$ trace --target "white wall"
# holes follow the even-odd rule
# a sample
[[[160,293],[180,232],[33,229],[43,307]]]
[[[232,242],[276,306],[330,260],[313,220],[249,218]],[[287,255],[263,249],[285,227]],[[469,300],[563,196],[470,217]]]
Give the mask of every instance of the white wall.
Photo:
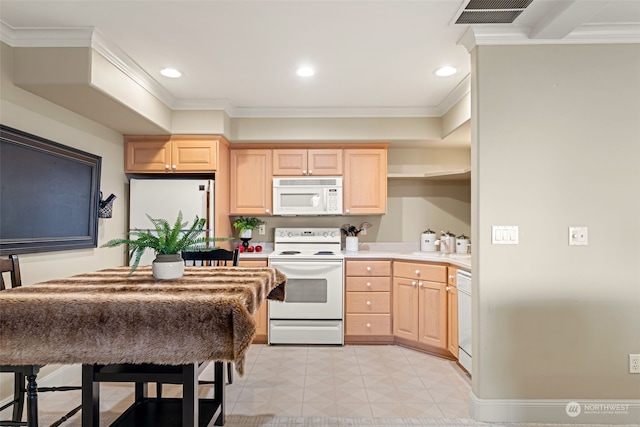
[[[617,45],[478,46],[472,54],[473,70],[472,220],[476,249],[474,256],[474,365],[473,390],[476,414],[483,420],[493,419],[485,409],[502,399],[522,401],[524,406],[536,399],[558,399],[562,402],[581,399],[630,401],[640,399],[640,375],[628,374],[628,353],[640,353],[640,44]],[[518,246],[491,245],[491,225],[519,225],[521,242]],[[606,420],[586,415],[574,420],[565,415],[563,403],[552,416],[554,422],[592,422],[619,423],[625,418],[613,414]],[[589,246],[568,246],[568,226],[589,226]],[[528,415],[510,411],[509,421]]]
[[[128,208],[126,178],[123,172],[124,166],[124,155],[122,135],[14,86],[11,79],[12,75],[11,49],[1,43],[0,122],[5,125],[79,149],[102,156],[101,190],[107,195],[113,193],[118,196],[114,204],[113,219],[99,219],[98,246],[110,239],[122,236],[126,226]],[[78,250],[19,255],[23,285],[30,285],[40,281],[67,276],[109,267],[125,265],[125,255],[124,248],[105,249],[98,248]],[[0,380],[0,401],[12,392],[12,386],[7,383],[13,380],[7,375],[1,375]],[[56,367],[49,366],[43,373],[49,372]]]

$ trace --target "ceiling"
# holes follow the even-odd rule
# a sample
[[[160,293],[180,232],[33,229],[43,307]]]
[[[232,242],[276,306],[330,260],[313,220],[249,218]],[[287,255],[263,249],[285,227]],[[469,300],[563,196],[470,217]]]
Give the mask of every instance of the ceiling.
[[[16,1],[0,0],[0,15],[4,33],[9,30],[13,44],[20,45],[20,30],[45,29],[53,31],[79,27],[91,29],[119,60],[136,70],[138,77],[156,89],[157,96],[172,109],[224,109],[231,117],[439,117],[469,91],[470,58],[466,47],[458,43],[471,26],[454,24],[468,0],[311,1],[175,0],[100,1],[90,0],[60,1]],[[534,0],[512,24],[473,25],[477,38],[483,34],[496,43],[539,43],[620,40],[630,31],[638,38],[640,0]],[[433,71],[444,65],[456,66],[458,73],[450,77],[436,77]],[[307,64],[315,68],[316,76],[303,78],[296,75],[296,67]],[[184,75],[179,79],[164,78],[159,71],[165,67],[178,68]],[[62,37],[50,43],[65,43]],[[487,0],[495,4],[502,0]]]

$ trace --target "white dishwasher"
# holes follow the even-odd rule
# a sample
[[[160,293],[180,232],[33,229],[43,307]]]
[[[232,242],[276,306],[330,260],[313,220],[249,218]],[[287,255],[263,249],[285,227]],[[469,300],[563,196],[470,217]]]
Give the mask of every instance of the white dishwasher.
[[[459,348],[459,363],[472,375],[472,298],[472,278],[471,273],[459,269],[457,273],[458,305],[458,326]]]

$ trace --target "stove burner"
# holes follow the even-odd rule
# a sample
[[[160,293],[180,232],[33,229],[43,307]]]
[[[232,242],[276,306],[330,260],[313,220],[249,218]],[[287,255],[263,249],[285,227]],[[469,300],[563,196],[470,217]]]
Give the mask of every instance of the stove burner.
[[[315,255],[334,255],[334,252],[332,251],[319,251],[314,254]]]
[[[282,255],[293,255],[300,254],[300,251],[296,251],[293,250],[289,251],[283,251],[279,253]]]

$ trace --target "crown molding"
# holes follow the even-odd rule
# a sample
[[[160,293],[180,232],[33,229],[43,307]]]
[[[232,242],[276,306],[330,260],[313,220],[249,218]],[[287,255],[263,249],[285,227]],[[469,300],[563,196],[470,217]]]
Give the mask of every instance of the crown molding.
[[[172,109],[177,100],[162,86],[121,49],[105,37],[99,31],[94,30],[92,34],[91,47],[114,66],[152,95]]]
[[[471,75],[467,74],[463,79],[445,98],[438,106],[439,116],[443,116],[465,96],[470,93],[471,87]]]
[[[230,116],[234,118],[374,118],[372,117],[383,118],[422,117],[440,117],[441,115],[438,108],[420,107],[399,107],[395,108],[379,107],[353,107],[343,108],[337,107],[293,108],[267,108],[235,107]]]
[[[93,27],[57,28],[53,27],[45,28],[14,28],[0,20],[0,36],[3,42],[12,47],[90,47],[93,31]]]
[[[552,44],[605,44],[628,43],[640,43],[640,24],[605,25],[591,24],[586,24],[580,26],[563,39],[530,39],[530,28],[521,26],[477,25],[468,28],[457,43],[463,45],[470,53],[477,45],[529,45]]]

